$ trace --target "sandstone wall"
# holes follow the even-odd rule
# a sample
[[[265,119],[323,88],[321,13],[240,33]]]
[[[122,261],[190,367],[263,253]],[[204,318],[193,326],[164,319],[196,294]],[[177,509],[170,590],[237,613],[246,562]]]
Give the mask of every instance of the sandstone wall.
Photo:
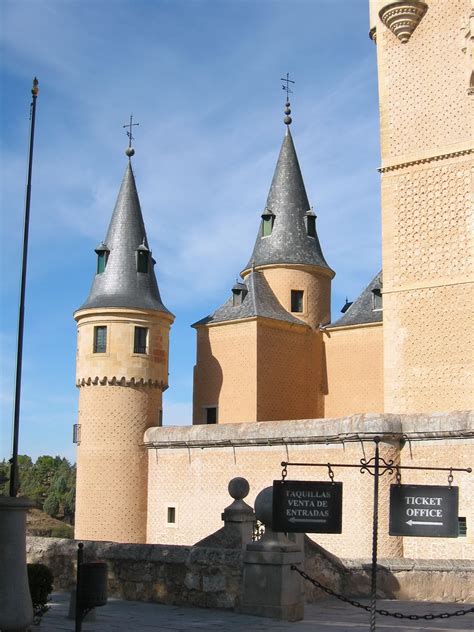
[[[328,329],[323,333],[323,367],[324,417],[337,417],[356,413],[377,412],[383,412],[384,407],[383,350],[383,326],[381,322],[374,325],[357,326]]]
[[[281,477],[281,461],[353,464],[372,457],[374,452],[373,436],[382,436],[381,456],[394,464],[466,467],[472,466],[474,426],[472,418],[468,413],[407,416],[385,415],[356,415],[343,419],[300,420],[217,426],[202,426],[149,429],[144,438],[149,447],[148,514],[147,541],[151,543],[193,544],[220,527],[219,512],[210,510],[206,500],[212,496],[212,506],[221,508],[228,504],[227,486],[232,477],[243,476],[250,482],[250,493],[247,502],[252,504],[257,493]],[[339,557],[367,557],[371,555],[372,529],[373,477],[358,470],[334,467],[335,479],[344,483],[343,500],[343,534],[320,534],[311,536],[318,544]],[[467,517],[467,536],[453,539],[413,538],[407,540],[407,554],[422,558],[474,558],[473,502],[474,496],[474,474],[459,474],[455,479],[460,487],[460,516]],[[388,535],[390,485],[395,483],[395,475],[387,474],[380,479],[379,526],[379,553],[381,557],[402,557],[406,555],[401,538]],[[329,480],[327,468],[289,467],[288,480]],[[413,471],[403,473],[404,483],[447,484],[447,473],[425,473]],[[168,507],[175,507],[176,522],[168,525],[167,518]]]
[[[473,68],[471,2],[467,0],[429,0],[427,11],[408,42],[403,44],[378,18],[377,11],[388,2],[380,0],[373,5],[372,18],[376,31],[379,88],[382,164],[382,243],[384,286],[384,332],[385,412],[396,413],[460,410],[473,408],[473,294],[472,190],[474,97],[469,82]]]

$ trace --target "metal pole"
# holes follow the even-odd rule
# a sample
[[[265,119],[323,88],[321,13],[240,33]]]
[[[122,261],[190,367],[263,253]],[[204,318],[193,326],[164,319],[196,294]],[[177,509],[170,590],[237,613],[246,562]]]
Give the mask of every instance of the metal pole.
[[[30,119],[30,129],[29,150],[28,169],[25,204],[21,282],[18,324],[18,331],[15,388],[12,455],[11,459],[9,493],[10,497],[16,497],[18,490],[18,449],[21,384],[22,362],[24,319],[25,294],[26,282],[30,205],[34,137],[35,125],[36,103],[38,92],[38,81],[36,76],[33,81],[31,110]]]
[[[75,632],[82,632],[82,614],[81,591],[81,566],[83,562],[83,543],[78,543],[77,560],[76,585],[75,619]]]
[[[372,556],[371,583],[370,623],[370,632],[375,632],[376,608],[377,574],[377,549],[378,527],[378,505],[379,483],[379,437],[374,438],[375,445],[374,478],[373,520],[373,533]]]

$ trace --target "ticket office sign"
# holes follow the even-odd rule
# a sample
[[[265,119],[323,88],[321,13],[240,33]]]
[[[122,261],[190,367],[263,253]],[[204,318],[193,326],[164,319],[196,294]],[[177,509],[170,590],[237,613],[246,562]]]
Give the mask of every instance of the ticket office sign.
[[[278,532],[325,533],[342,533],[342,482],[286,481],[277,480],[273,484],[273,530]]]
[[[390,506],[389,535],[424,537],[458,537],[458,507],[459,487],[416,485],[390,485]]]

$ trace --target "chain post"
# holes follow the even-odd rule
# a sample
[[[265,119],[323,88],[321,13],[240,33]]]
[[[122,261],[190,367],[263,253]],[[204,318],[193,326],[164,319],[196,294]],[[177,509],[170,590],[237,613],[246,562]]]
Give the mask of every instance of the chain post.
[[[372,555],[371,586],[370,620],[370,632],[375,632],[376,614],[377,571],[377,551],[378,529],[378,507],[379,485],[379,444],[380,440],[379,436],[374,438],[375,446],[374,475],[374,488],[373,511],[373,532]]]

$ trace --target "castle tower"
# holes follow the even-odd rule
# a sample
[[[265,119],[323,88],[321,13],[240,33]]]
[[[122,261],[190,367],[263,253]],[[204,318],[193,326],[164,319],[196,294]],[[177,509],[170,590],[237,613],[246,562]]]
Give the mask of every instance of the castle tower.
[[[242,273],[243,281],[233,285],[231,298],[210,316],[194,324],[197,331],[197,360],[194,372],[193,424],[220,423],[312,418],[323,416],[322,375],[323,362],[322,337],[319,326],[330,321],[330,286],[334,273],[327,264],[322,253],[316,229],[316,217],[309,204],[289,126],[291,122],[289,104],[287,102],[285,123],[287,127],[252,256]]]
[[[472,197],[474,79],[474,6],[471,0],[409,0],[403,1],[371,0],[371,33],[377,51],[381,128],[381,169],[383,274],[385,413],[407,413],[472,409],[473,401],[472,272],[473,268]]]
[[[290,129],[291,119],[287,114],[285,119],[286,130],[253,252],[246,267],[241,273],[244,280],[252,268],[261,271],[275,295],[286,311],[292,313],[315,329],[330,322],[331,281],[335,274],[325,261],[319,241],[316,228],[316,216],[309,203]],[[287,103],[287,110],[289,114],[289,103]]]
[[[144,432],[148,427],[162,425],[162,393],[168,386],[169,330],[174,318],[162,303],[154,271],[155,262],[149,248],[130,159],[134,152],[130,146],[126,153],[129,158],[105,241],[97,247],[97,270],[88,299],[74,314],[78,329],[77,356],[77,385],[79,389],[79,404],[77,444],[77,485],[75,537],[80,539],[103,540],[140,543],[146,541],[147,485],[147,456],[142,446]]]

